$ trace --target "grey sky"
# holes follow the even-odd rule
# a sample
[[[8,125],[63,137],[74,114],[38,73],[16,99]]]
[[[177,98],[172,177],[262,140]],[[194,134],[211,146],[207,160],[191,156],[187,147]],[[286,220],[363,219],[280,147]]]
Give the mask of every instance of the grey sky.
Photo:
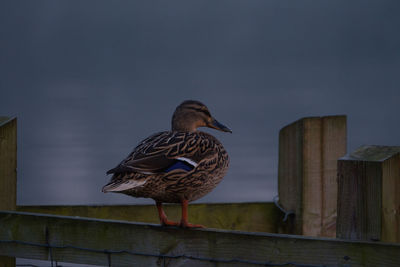
[[[207,104],[216,118],[233,129],[234,135],[213,132],[225,145],[231,156],[231,170],[222,184],[202,201],[239,201],[270,200],[276,191],[277,151],[278,132],[281,127],[304,116],[348,114],[348,147],[350,151],[363,144],[400,145],[399,101],[400,63],[400,1],[222,1],[1,1],[0,9],[0,115],[16,115],[19,119],[19,201],[26,204],[40,203],[137,202],[122,196],[101,194],[99,187],[107,181],[105,172],[125,156],[140,140],[153,132],[168,129],[173,109],[184,99],[198,99]]]

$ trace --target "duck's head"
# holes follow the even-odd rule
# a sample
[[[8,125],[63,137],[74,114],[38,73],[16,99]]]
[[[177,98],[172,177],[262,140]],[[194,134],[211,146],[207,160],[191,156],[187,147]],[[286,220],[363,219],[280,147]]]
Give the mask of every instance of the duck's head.
[[[198,101],[190,100],[186,100],[177,107],[173,115],[172,120],[172,131],[182,131],[191,132],[195,131],[199,127],[207,127],[216,129],[224,132],[228,132],[233,133],[230,129],[224,125],[220,123],[214,118],[211,115],[208,109],[205,105]]]

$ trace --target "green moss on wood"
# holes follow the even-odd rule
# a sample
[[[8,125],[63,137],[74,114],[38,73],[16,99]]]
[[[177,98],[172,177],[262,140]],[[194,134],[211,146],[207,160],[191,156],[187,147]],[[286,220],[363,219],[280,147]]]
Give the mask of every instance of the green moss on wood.
[[[189,206],[189,222],[202,224],[210,228],[258,232],[264,232],[277,233],[279,224],[282,218],[280,211],[271,203],[228,203],[224,204],[193,204]],[[114,205],[110,206],[19,206],[16,210],[31,212],[60,215],[122,220],[149,223],[159,223],[156,207],[153,205]],[[179,221],[181,214],[181,209],[180,205],[165,205],[165,211],[169,219]]]

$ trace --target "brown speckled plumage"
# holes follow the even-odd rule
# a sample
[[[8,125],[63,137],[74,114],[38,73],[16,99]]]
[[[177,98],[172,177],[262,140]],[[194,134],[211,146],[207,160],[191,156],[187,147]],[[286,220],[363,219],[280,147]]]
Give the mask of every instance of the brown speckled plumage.
[[[160,221],[164,224],[171,225],[169,221],[163,219],[164,214],[161,207],[161,203],[186,203],[201,198],[215,188],[223,178],[227,171],[229,163],[229,158],[227,152],[219,141],[211,135],[197,130],[197,127],[205,126],[228,132],[229,129],[212,118],[206,106],[197,101],[184,101],[175,111],[172,121],[172,130],[157,133],[144,140],[135,148],[131,154],[116,167],[108,171],[107,174],[113,174],[111,181],[103,187],[103,192],[116,192],[125,194],[135,197],[153,198],[159,208]],[[188,227],[194,226],[183,221],[185,216],[182,216],[181,226]]]

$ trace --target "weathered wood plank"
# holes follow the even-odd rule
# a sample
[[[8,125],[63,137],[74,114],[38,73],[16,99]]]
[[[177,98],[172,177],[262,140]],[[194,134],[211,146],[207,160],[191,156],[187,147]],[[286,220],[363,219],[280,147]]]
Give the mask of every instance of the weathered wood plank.
[[[400,242],[399,232],[400,224],[400,199],[398,191],[400,188],[400,147],[374,146],[363,146],[352,153],[342,158],[338,162],[338,185],[339,183],[338,201],[337,236],[341,238],[357,240],[380,240],[390,242]]]
[[[302,234],[302,210],[303,196],[302,192],[303,176],[303,163],[302,159],[303,155],[302,151],[303,149],[303,125],[302,120],[299,120],[281,129],[279,133],[279,150],[278,173],[278,191],[280,204],[288,211],[293,211],[295,215],[288,218],[287,225],[285,232],[300,234]]]
[[[322,120],[318,117],[314,118],[309,118],[303,119],[304,128],[303,137],[303,155],[302,159],[303,163],[303,178],[302,193],[303,197],[302,210],[302,234],[309,236],[321,236],[322,228],[321,230],[322,220],[322,178],[323,174],[322,167]]]
[[[383,179],[382,184],[382,239],[389,242],[400,242],[400,153],[398,153],[383,163],[383,171],[382,175]]]
[[[16,118],[0,117],[0,210],[16,210],[16,186],[17,144],[17,123]],[[0,257],[0,266],[4,266],[7,267],[11,266],[15,266],[15,259],[10,257]]]
[[[279,200],[284,209],[295,211],[295,217],[289,222],[288,231],[292,233],[313,236],[320,236],[335,237],[337,187],[336,178],[337,159],[346,154],[346,116],[327,116],[325,117],[311,117],[301,119],[281,129],[279,135],[279,153],[278,184]]]
[[[166,264],[182,266],[192,266],[201,264],[205,266],[215,266],[216,262],[210,262],[206,259],[253,261],[272,264],[284,264],[289,262],[306,265],[343,266],[400,266],[400,244],[392,244],[376,242],[361,242],[322,238],[309,238],[305,237],[273,234],[236,232],[210,229],[188,230],[117,221],[94,219],[87,219],[59,216],[43,215],[31,213],[0,211],[0,255],[8,255],[18,257],[48,260],[50,256],[50,248],[3,242],[15,240],[43,244],[47,242],[53,246],[65,247],[52,249],[52,258],[57,261],[89,264],[108,265],[108,256],[104,251],[120,251],[121,253],[110,253],[112,266],[162,266],[163,262],[162,258],[148,255],[161,255],[187,256],[174,259],[166,259]],[[76,247],[99,251],[97,253],[78,249]],[[243,266],[252,265],[236,261],[237,265]],[[128,253],[142,253],[148,256],[132,255]],[[202,261],[186,258],[191,257],[205,259]],[[226,266],[221,261],[217,266]]]
[[[358,240],[380,240],[380,228],[381,216],[380,212],[381,202],[377,192],[381,192],[381,181],[380,166],[374,162],[358,161],[340,161],[338,163],[338,180],[339,185],[338,208],[338,214],[337,227],[338,237],[347,239]]]
[[[336,237],[337,202],[337,192],[338,188],[337,183],[337,159],[345,155],[347,148],[347,120],[346,116],[330,116],[326,117],[322,117],[322,170],[323,168],[322,177],[322,213],[321,236],[332,237]]]
[[[277,233],[283,215],[273,203],[210,203],[208,204],[191,204],[189,207],[189,220],[193,222],[199,223],[211,228],[246,231]],[[111,205],[107,206],[18,206],[16,210],[21,211],[70,216],[74,216],[131,221],[150,223],[159,223],[155,205]],[[181,209],[180,205],[165,205],[165,210],[169,218],[173,220],[180,220],[181,213]]]
[[[17,122],[15,118],[11,119],[4,117],[0,117],[0,209],[5,210],[15,210],[16,206],[16,178],[17,156],[16,157],[17,149]]]

